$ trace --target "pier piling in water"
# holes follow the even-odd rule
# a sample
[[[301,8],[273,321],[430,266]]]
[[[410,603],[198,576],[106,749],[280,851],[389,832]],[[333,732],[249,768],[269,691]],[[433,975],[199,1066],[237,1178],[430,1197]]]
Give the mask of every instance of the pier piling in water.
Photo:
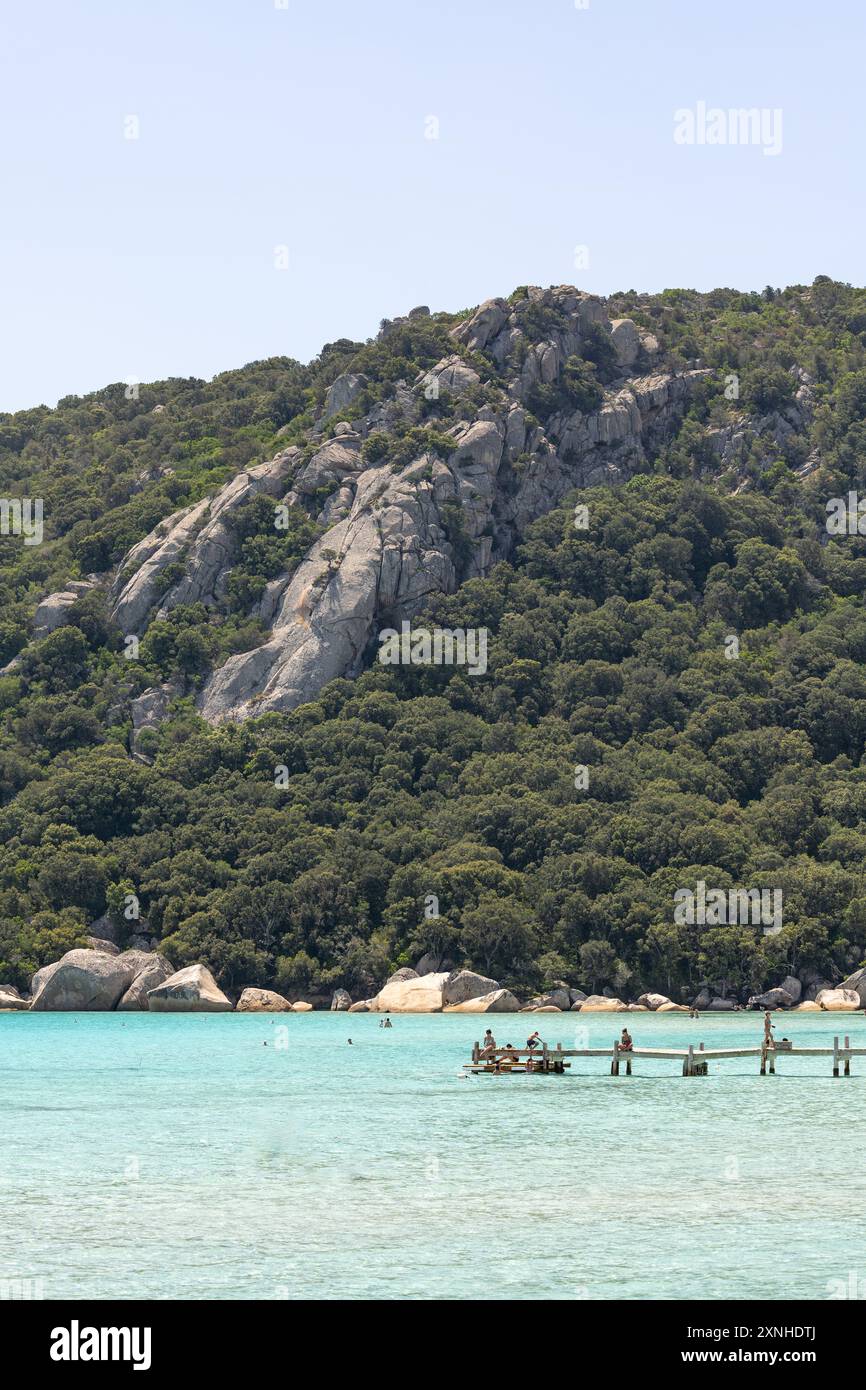
[[[833,1047],[794,1047],[786,1043],[778,1048],[763,1042],[758,1046],[708,1049],[703,1042],[683,1048],[650,1047],[623,1049],[617,1039],[611,1047],[568,1049],[557,1043],[553,1049],[544,1043],[540,1053],[525,1049],[509,1049],[509,1056],[503,1061],[505,1049],[497,1048],[493,1056],[482,1058],[480,1044],[476,1041],[472,1047],[472,1061],[463,1065],[475,1073],[514,1073],[563,1074],[572,1066],[566,1058],[584,1057],[610,1060],[610,1076],[619,1077],[621,1061],[625,1060],[625,1076],[631,1076],[633,1059],[640,1057],[681,1062],[683,1076],[707,1076],[709,1059],[759,1058],[760,1075],[776,1075],[776,1057],[787,1056],[832,1057],[832,1076],[850,1076],[851,1057],[866,1057],[866,1047],[852,1047],[847,1034],[842,1047],[838,1036],[834,1037]]]

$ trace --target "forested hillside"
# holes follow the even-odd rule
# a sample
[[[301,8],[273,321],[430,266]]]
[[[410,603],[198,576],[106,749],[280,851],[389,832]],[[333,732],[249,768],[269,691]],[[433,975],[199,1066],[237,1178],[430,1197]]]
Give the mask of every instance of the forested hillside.
[[[629,372],[689,374],[682,410],[607,481],[578,485],[518,533],[495,523],[480,573],[463,520],[471,504],[446,503],[444,518],[456,585],[414,607],[413,625],[488,629],[487,673],[475,677],[456,667],[381,666],[368,646],[353,678],[332,679],[308,702],[237,722],[206,723],[199,693],[225,660],[274,640],[261,604],[269,586],[291,574],[331,522],[332,487],[291,494],[288,526],[274,530],[272,498],[252,495],[232,513],[232,564],[214,597],[153,608],[134,661],[111,604],[130,552],[161,520],[211,495],[241,471],[294,446],[301,467],[348,421],[364,466],[401,470],[421,458],[447,463],[464,421],[494,417],[531,344],[564,340],[556,306],[523,289],[511,297],[524,343],[499,360],[452,332],[468,315],[411,315],[366,344],[332,343],[311,366],[274,358],[213,379],[109,389],[0,419],[0,496],[44,498],[45,540],[0,537],[0,843],[0,979],[25,988],[33,971],[84,939],[107,910],[122,934],[151,936],[177,966],[203,959],[227,987],[270,983],[296,997],[339,985],[364,998],[394,969],[432,949],[526,990],[561,978],[590,989],[680,991],[708,980],[751,991],[807,964],[838,980],[866,956],[866,775],[861,769],[866,726],[866,536],[827,532],[827,502],[866,485],[866,292],[821,278],[808,288],[616,295],[605,311],[640,331]],[[570,467],[566,442],[576,418],[593,420],[626,380],[605,335],[591,331],[550,380],[521,378],[528,448],[510,461],[502,492],[514,494],[532,467]],[[772,937],[748,927],[696,928],[674,923],[673,891],[696,883],[783,889],[784,929]],[[415,384],[451,353],[473,378],[429,398]],[[34,621],[37,604],[79,580],[58,625]],[[134,701],[163,688],[164,716],[133,732]],[[158,577],[161,595],[184,582],[184,552]],[[142,921],[123,916],[128,894],[139,900]],[[439,916],[424,916],[429,894],[438,898]]]

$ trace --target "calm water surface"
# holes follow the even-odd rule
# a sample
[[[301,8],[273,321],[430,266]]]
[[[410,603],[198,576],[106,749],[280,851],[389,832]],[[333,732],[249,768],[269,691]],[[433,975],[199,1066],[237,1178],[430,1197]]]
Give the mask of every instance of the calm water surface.
[[[832,1080],[830,1059],[781,1059],[777,1076],[760,1078],[756,1058],[714,1063],[707,1078],[682,1078],[676,1062],[637,1061],[633,1078],[611,1078],[603,1061],[578,1060],[566,1077],[461,1077],[461,1066],[488,1021],[501,1042],[521,1043],[537,1022],[551,1044],[575,1045],[575,1029],[589,1029],[589,1046],[608,1046],[624,1024],[625,1016],[395,1016],[393,1030],[380,1029],[378,1015],[146,1015],[0,1014],[0,1199],[4,1216],[0,1279],[42,1279],[47,1298],[457,1298],[533,1294],[565,1298],[827,1298],[830,1282],[858,1278],[866,1292],[866,1180],[863,1169],[866,1058],[854,1060],[852,1077]],[[634,1015],[627,1018],[637,1045],[751,1045],[761,1040],[761,1014],[725,1016]],[[863,1015],[776,1016],[777,1031],[805,1045],[831,1045],[834,1032],[866,1047]]]

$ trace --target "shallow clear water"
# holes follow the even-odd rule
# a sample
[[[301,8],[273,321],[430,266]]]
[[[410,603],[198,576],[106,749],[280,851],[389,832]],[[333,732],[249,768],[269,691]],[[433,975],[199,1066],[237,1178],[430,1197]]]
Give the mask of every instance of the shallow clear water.
[[[392,1031],[380,1029],[378,1015],[149,1015],[0,1013],[0,1201],[4,1215],[0,1279],[41,1279],[47,1298],[518,1297],[525,1294],[566,1298],[827,1298],[834,1281],[866,1291],[863,1152],[866,1058],[853,1060],[851,1078],[831,1079],[831,1059],[781,1058],[776,1077],[759,1077],[757,1058],[712,1063],[708,1077],[682,1078],[678,1062],[636,1061],[634,1077],[611,1078],[605,1061],[578,1059],[567,1076],[461,1077],[473,1041],[491,1021],[499,1042],[521,1043],[537,1023],[549,1041],[607,1047],[624,1024],[622,1015],[395,1016]],[[761,1040],[761,1014],[630,1016],[635,1045],[753,1045]],[[776,1016],[777,1031],[805,1045],[831,1045],[835,1033],[866,1047],[863,1015]]]

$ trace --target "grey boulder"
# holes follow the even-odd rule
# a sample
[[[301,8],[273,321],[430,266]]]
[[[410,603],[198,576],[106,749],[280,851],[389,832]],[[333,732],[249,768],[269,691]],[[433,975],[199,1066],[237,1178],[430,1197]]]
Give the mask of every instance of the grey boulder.
[[[211,972],[203,964],[194,964],[175,973],[161,984],[148,992],[148,1006],[151,1012],[218,1012],[231,1011],[233,1004],[219,988]]]
[[[451,974],[445,984],[443,995],[444,1005],[448,1006],[461,1004],[469,1000],[490,994],[500,989],[499,982],[468,970],[461,970]]]
[[[132,963],[136,971],[131,984],[120,1000],[117,1006],[118,1011],[128,1011],[145,1010],[149,1009],[148,992],[163,983],[174,974],[174,966],[163,956],[157,952],[127,951],[122,955]]]
[[[74,949],[63,956],[60,961],[38,973],[34,978],[34,986],[38,982],[31,1007],[35,1011],[109,1011],[114,1009],[132,982],[135,974],[135,963],[119,955],[86,949]]]

